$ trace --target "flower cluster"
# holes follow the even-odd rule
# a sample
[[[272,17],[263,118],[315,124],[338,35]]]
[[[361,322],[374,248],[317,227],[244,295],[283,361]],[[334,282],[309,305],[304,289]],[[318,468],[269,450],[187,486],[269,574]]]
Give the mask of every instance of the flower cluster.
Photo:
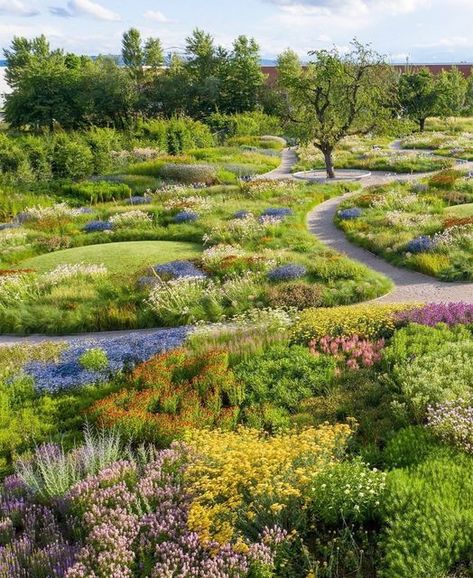
[[[105,232],[113,230],[113,223],[106,221],[98,220],[94,220],[89,222],[83,227],[83,232],[88,233]]]
[[[179,212],[173,217],[173,221],[178,224],[185,223],[191,223],[196,221],[200,218],[199,217],[198,213],[195,212],[190,210],[184,210],[186,211],[181,211]]]
[[[341,220],[351,220],[359,218],[362,214],[362,209],[361,209],[357,207],[352,207],[354,208],[350,208],[344,209],[339,211],[337,215]]]
[[[285,218],[294,214],[291,208],[267,208],[261,215],[261,219],[270,218],[280,220],[284,220]]]
[[[427,408],[427,424],[434,434],[444,441],[454,445],[470,453],[473,453],[473,408],[469,402],[460,399],[453,401],[447,401]]]
[[[50,286],[57,285],[67,280],[78,277],[87,278],[93,278],[102,277],[107,274],[107,268],[103,265],[98,265],[82,263],[78,263],[76,264],[65,264],[57,266],[55,269],[41,276],[40,280],[41,284]]]
[[[0,577],[5,578],[37,576],[53,576],[57,578],[64,578],[68,569],[73,563],[78,550],[77,546],[69,541],[67,537],[69,528],[63,526],[60,521],[59,513],[52,508],[35,501],[19,478],[14,476],[5,479],[0,490]]]
[[[164,209],[167,211],[194,211],[200,213],[207,212],[212,209],[213,203],[209,197],[195,195],[193,196],[177,196],[167,200],[164,204]]]
[[[440,323],[449,325],[466,324],[473,324],[473,304],[460,302],[456,303],[431,303],[419,308],[415,308],[411,310],[401,312],[397,315],[397,319],[401,322],[407,322],[434,327]]]
[[[162,447],[181,437],[184,431],[191,427],[219,427],[225,429],[236,426],[237,405],[241,400],[243,393],[232,372],[229,371],[227,354],[220,351],[211,351],[196,359],[186,356],[184,351],[177,350],[172,352],[160,355],[137,367],[130,377],[134,384],[140,387],[131,389],[126,388],[95,403],[91,411],[102,427],[115,428],[140,441],[152,441]]]
[[[258,430],[241,429],[236,432],[223,432],[203,430],[188,432],[187,443],[204,458],[189,465],[186,475],[191,492],[195,496],[189,512],[189,527],[197,532],[205,540],[214,539],[222,544],[235,537],[237,517],[243,515],[255,521],[262,510],[267,517],[272,513],[276,520],[281,512],[294,508],[301,509],[315,474],[332,465],[337,451],[343,448],[351,431],[347,425],[323,426],[317,428],[309,428],[270,437],[262,435]]]
[[[161,277],[174,279],[191,278],[205,278],[206,274],[195,266],[192,262],[184,260],[179,260],[155,266],[154,271]]]
[[[36,222],[50,219],[67,218],[73,218],[81,215],[83,212],[82,210],[69,207],[66,203],[59,203],[49,207],[31,207],[26,209],[16,217],[20,223],[31,221],[36,221]]]
[[[354,522],[366,522],[380,515],[380,509],[386,485],[386,474],[375,469],[371,470],[362,461],[353,461],[340,463],[317,474],[314,480],[313,491],[314,500],[311,505],[312,512],[317,520],[331,524]]]
[[[295,264],[287,264],[275,268],[268,273],[268,279],[273,282],[290,281],[301,278],[307,273],[307,269],[303,266]]]
[[[41,391],[49,391],[54,392],[105,381],[110,377],[110,373],[120,372],[148,359],[158,353],[180,347],[190,330],[186,326],[174,329],[158,330],[152,333],[134,333],[121,337],[77,340],[62,352],[57,362],[32,362],[25,365],[24,372],[33,378],[36,388]],[[80,362],[81,357],[86,351],[97,347],[101,348],[105,353],[109,362],[108,366],[101,370],[93,370],[85,368]]]
[[[145,225],[150,225],[152,222],[152,218],[145,212],[137,209],[137,210],[128,211],[123,213],[118,213],[109,217],[109,223],[111,223],[113,227],[140,226]]]
[[[38,284],[36,283],[34,275],[19,273],[9,275],[4,275],[0,276],[0,309],[5,309],[22,302],[22,301],[38,295]]]
[[[260,540],[238,549],[230,543],[203,542],[197,534],[188,529],[189,501],[186,488],[182,483],[182,476],[186,469],[187,451],[183,446],[162,451],[142,470],[131,460],[116,463],[96,476],[90,477],[73,488],[67,497],[71,501],[73,510],[81,521],[85,531],[85,543],[76,557],[76,562],[68,571],[67,578],[84,578],[88,576],[131,576],[133,567],[137,577],[185,576],[191,578],[203,578],[211,576],[217,578],[243,577],[249,575],[254,564],[268,572],[274,564],[274,549],[277,545],[272,537],[284,539],[284,535],[276,528],[263,533]]]
[[[357,335],[348,337],[337,337],[325,336],[316,340],[312,340],[309,344],[309,348],[314,355],[326,354],[334,356],[343,362],[346,367],[352,370],[357,370],[361,367],[371,367],[381,360],[381,352],[385,344],[384,338],[376,341],[371,341],[361,338]]]
[[[416,254],[421,253],[428,252],[434,249],[436,245],[436,241],[431,237],[423,235],[413,239],[406,244],[405,251],[408,253]]]

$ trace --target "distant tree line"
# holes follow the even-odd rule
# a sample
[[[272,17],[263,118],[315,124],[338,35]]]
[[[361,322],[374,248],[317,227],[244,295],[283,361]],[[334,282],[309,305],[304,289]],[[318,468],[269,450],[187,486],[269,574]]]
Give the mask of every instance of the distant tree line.
[[[126,128],[141,118],[158,117],[168,118],[185,115],[198,119],[204,119],[213,113],[232,114],[265,108],[264,101],[267,90],[264,76],[261,71],[259,45],[252,39],[242,36],[235,39],[231,51],[216,45],[212,37],[199,29],[186,39],[184,55],[173,54],[165,56],[160,40],[156,38],[142,39],[139,30],[131,29],[123,35],[122,46],[123,67],[114,57],[101,56],[95,59],[67,53],[60,49],[52,50],[46,38],[41,36],[31,40],[17,36],[4,52],[7,64],[6,79],[13,92],[6,96],[5,119],[14,128],[27,127],[34,130],[52,129],[56,126],[66,129],[79,129],[92,126]]]
[[[136,126],[139,121],[152,118],[188,117],[208,122],[218,132],[220,124],[228,129],[228,119],[234,114],[258,111],[281,117],[295,136],[305,141],[315,129],[319,135],[315,140],[330,166],[332,149],[343,137],[383,127],[394,119],[403,118],[415,121],[422,132],[429,116],[446,117],[473,114],[473,77],[465,78],[456,67],[435,76],[427,69],[398,73],[370,48],[354,41],[352,53],[340,54],[335,49],[310,52],[311,62],[304,67],[294,51],[287,50],[279,57],[277,82],[269,86],[260,66],[260,50],[256,41],[245,36],[237,37],[230,50],[217,45],[211,35],[197,29],[186,39],[182,55],[175,53],[166,55],[159,38],[144,39],[137,29],[132,28],[123,34],[121,59],[103,56],[94,59],[52,49],[44,35],[32,40],[16,37],[4,52],[7,63],[6,79],[13,91],[6,97],[5,118],[11,127],[36,131],[52,130],[56,128],[81,130],[95,126],[122,129]]]

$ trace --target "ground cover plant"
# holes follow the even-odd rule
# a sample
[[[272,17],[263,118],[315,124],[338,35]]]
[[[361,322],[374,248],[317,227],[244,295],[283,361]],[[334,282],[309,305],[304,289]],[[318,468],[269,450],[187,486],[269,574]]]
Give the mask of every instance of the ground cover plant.
[[[473,280],[471,241],[473,230],[469,208],[473,193],[470,180],[460,170],[449,170],[435,174],[423,183],[407,184],[394,184],[368,189],[343,203],[336,217],[336,222],[351,240],[382,256],[397,265],[405,266],[447,281],[464,280]]]
[[[442,157],[422,152],[421,147],[409,146],[418,136],[408,137],[402,141],[406,148],[420,148],[419,152],[406,151],[389,148],[392,138],[379,136],[377,137],[350,137],[343,140],[334,152],[333,159],[335,169],[357,169],[369,171],[382,171],[392,173],[421,173],[450,168],[454,163],[449,154]],[[294,171],[304,171],[324,168],[324,158],[321,152],[311,146],[299,148],[299,161],[295,167]]]
[[[168,185],[128,199],[104,202],[77,208],[65,201],[44,207],[27,207],[0,232],[2,272],[0,284],[1,290],[0,327],[3,332],[33,332],[62,333],[92,330],[185,325],[201,321],[220,321],[255,308],[275,307],[303,309],[309,306],[344,304],[379,296],[389,288],[389,282],[381,276],[326,249],[305,228],[305,214],[316,204],[340,192],[340,186],[318,187],[297,183],[256,180],[232,186],[189,187],[181,185]]]
[[[404,306],[359,305],[339,308],[308,309],[296,320],[281,311],[266,312],[234,323],[121,338],[106,338],[69,345],[51,344],[0,349],[2,426],[1,433],[2,481],[0,569],[3,575],[62,577],[98,575],[157,576],[185,573],[190,576],[269,577],[425,576],[466,575],[471,559],[469,470],[471,466],[473,378],[470,371],[473,352],[473,306],[457,304]]]

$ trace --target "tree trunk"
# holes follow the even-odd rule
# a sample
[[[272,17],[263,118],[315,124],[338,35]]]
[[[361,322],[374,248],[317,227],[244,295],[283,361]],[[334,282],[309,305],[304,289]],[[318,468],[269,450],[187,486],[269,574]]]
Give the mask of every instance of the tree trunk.
[[[423,119],[419,119],[419,128],[420,132],[424,132],[426,120],[425,118],[421,118]]]
[[[322,150],[324,157],[325,166],[328,180],[329,179],[334,179],[335,175],[333,163],[333,158],[332,154],[333,152],[333,148],[327,148],[323,150]]]

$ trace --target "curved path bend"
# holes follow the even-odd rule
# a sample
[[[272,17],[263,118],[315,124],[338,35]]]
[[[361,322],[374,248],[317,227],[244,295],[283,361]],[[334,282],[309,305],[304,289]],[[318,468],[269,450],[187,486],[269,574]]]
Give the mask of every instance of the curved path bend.
[[[473,303],[473,283],[452,283],[442,282],[423,274],[396,267],[372,253],[351,243],[342,231],[335,226],[334,219],[338,206],[356,192],[331,199],[319,205],[307,215],[308,230],[317,237],[322,243],[354,260],[358,261],[391,279],[395,288],[389,293],[375,300],[377,302],[391,303],[408,302],[449,302],[460,301]],[[59,336],[34,335],[23,337],[12,335],[0,335],[0,346],[27,343],[33,344],[48,341],[62,341],[75,342],[87,339],[93,340],[137,334],[156,333],[160,329],[127,330]],[[259,177],[260,179],[279,180],[296,180],[291,171],[298,159],[294,148],[287,148],[282,151],[281,163],[278,168]],[[373,172],[369,178],[363,180],[363,185],[367,186],[400,181],[410,181],[425,177],[429,173],[406,175],[378,172]],[[457,161],[462,167],[473,170],[473,162]],[[395,150],[400,150],[397,140],[391,147]]]

